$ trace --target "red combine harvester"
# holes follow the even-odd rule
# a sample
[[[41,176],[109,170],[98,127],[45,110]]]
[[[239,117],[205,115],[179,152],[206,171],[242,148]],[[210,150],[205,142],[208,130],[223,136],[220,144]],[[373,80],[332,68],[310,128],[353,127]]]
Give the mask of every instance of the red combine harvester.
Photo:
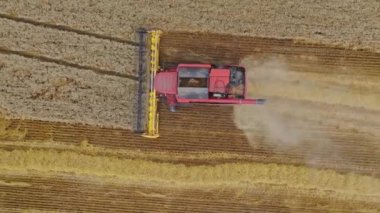
[[[140,28],[139,33],[140,46],[139,44],[139,82],[137,106],[137,116],[136,128],[138,132],[145,132],[143,136],[149,138],[155,138],[159,137],[159,123],[158,102],[159,98],[164,99],[165,97],[171,111],[175,111],[177,105],[197,103],[210,104],[263,104],[265,99],[248,99],[246,96],[247,90],[245,69],[241,66],[229,65],[221,67],[208,64],[180,64],[171,68],[160,69],[159,64],[159,47],[161,31],[157,30],[146,31]],[[148,65],[149,78],[148,81],[148,90],[144,91],[146,65]],[[143,94],[148,94],[147,103],[144,107]],[[142,126],[147,127],[142,131]],[[144,113],[146,119],[143,119]],[[146,125],[143,125],[144,120]]]
[[[224,66],[222,67],[209,64],[179,64],[177,67],[161,70],[155,75],[154,82],[154,88],[159,97],[165,97],[171,111],[175,112],[175,106],[179,104],[201,103],[212,104],[262,104],[266,101],[263,99],[250,99],[246,98],[246,94],[247,90],[245,70],[244,67],[231,65]]]

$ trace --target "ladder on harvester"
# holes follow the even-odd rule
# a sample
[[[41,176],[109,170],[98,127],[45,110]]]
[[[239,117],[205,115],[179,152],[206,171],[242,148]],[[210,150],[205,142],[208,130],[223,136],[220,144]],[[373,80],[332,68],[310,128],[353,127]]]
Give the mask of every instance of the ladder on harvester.
[[[148,106],[147,124],[146,131],[142,136],[148,138],[159,138],[159,114],[157,108],[157,104],[158,100],[156,92],[154,88],[154,78],[159,68],[159,50],[160,36],[162,32],[159,30],[154,30],[147,32],[149,33],[150,59],[150,63],[149,70],[150,74],[149,83]]]

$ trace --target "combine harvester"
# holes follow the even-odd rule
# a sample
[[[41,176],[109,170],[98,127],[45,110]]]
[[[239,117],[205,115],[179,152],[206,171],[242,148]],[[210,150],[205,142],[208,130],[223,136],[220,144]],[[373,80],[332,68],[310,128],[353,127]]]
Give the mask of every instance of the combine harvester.
[[[147,109],[146,128],[143,136],[149,138],[155,138],[159,137],[158,127],[159,121],[159,116],[157,106],[158,100],[165,100],[169,107],[170,111],[175,112],[175,107],[179,105],[199,103],[208,104],[228,105],[235,104],[262,104],[266,101],[263,99],[250,99],[246,98],[247,90],[245,72],[245,68],[237,65],[229,65],[217,66],[210,64],[179,64],[175,66],[162,69],[159,66],[159,47],[161,31],[157,30],[147,31],[139,30],[140,40],[139,68],[140,72],[140,89],[143,88],[143,82],[141,76],[144,76],[144,66],[149,60],[149,85]],[[148,47],[149,51],[145,51],[144,47]],[[147,57],[145,53],[149,53]],[[137,119],[141,119],[142,115],[141,116]]]

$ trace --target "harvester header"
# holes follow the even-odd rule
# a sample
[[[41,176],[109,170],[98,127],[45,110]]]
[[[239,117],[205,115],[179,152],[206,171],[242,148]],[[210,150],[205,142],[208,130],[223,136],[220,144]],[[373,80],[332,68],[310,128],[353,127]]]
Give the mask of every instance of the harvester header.
[[[149,85],[147,114],[148,118],[146,123],[147,127],[146,126],[146,131],[142,136],[149,138],[159,138],[159,114],[157,110],[157,104],[158,100],[156,91],[154,87],[154,80],[156,73],[159,69],[159,50],[160,36],[162,32],[159,30],[148,31],[149,37],[148,46],[149,44],[149,53],[150,51],[149,58]]]

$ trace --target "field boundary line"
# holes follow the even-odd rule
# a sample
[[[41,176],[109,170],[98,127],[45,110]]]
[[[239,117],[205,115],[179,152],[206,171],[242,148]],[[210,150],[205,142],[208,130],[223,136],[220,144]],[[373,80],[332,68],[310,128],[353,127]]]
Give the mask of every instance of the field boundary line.
[[[27,58],[34,59],[45,62],[58,64],[59,65],[71,67],[84,70],[89,70],[95,73],[102,75],[114,76],[124,78],[130,79],[136,81],[138,81],[138,77],[133,75],[118,73],[116,71],[106,70],[94,67],[83,65],[76,64],[74,63],[59,59],[56,59],[40,55],[36,55],[32,53],[21,51],[13,50],[2,47],[0,47],[0,53],[21,56]]]
[[[37,26],[48,28],[50,28],[62,31],[71,32],[82,35],[93,37],[100,39],[107,40],[111,41],[125,44],[135,46],[137,47],[139,45],[138,42],[136,42],[117,37],[114,37],[106,35],[95,33],[73,28],[69,26],[59,24],[55,24],[44,22],[36,21],[32,19],[21,17],[17,17],[10,15],[2,13],[0,13],[0,18],[5,19],[11,20],[17,22],[21,22]]]

